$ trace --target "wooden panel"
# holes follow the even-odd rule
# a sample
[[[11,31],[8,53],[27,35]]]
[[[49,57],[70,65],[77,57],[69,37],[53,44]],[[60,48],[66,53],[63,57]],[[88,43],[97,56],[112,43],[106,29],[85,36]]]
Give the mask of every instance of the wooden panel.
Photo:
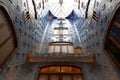
[[[0,68],[6,60],[11,54],[15,48],[14,42],[13,41],[13,37],[11,37],[6,43],[6,44],[1,47],[0,48]]]
[[[109,37],[110,39],[120,50],[120,44],[115,41],[114,38],[113,39],[110,35]]]
[[[65,66],[61,67],[61,72],[64,73],[62,72],[67,73],[71,73],[72,71],[72,67],[63,67]]]
[[[11,33],[8,27],[6,25],[4,28],[3,26],[0,30],[0,46],[10,35],[11,37]]]
[[[54,53],[54,46],[49,46],[49,48],[48,53]]]
[[[9,16],[9,15],[6,10],[2,7],[0,7],[0,69],[8,59],[13,52],[16,46],[17,46],[16,42],[17,42],[15,37],[15,33],[14,28],[12,24],[12,22]]]
[[[76,54],[82,54],[83,53],[82,48],[75,48],[74,51]]]
[[[116,22],[113,22],[114,26],[115,24],[119,29],[120,27],[120,23]]]
[[[0,10],[0,24],[4,22],[6,22],[7,18],[6,20],[6,17],[1,9]]]
[[[91,54],[87,56],[80,57],[78,56],[79,57],[69,56],[50,56],[46,57],[48,56],[44,57],[38,57],[31,54],[28,54],[28,58],[27,61],[30,62],[53,62],[51,63],[56,62],[81,62],[79,63],[84,62],[88,62],[86,63],[91,62],[89,63],[94,62],[95,62],[95,55],[93,54]]]

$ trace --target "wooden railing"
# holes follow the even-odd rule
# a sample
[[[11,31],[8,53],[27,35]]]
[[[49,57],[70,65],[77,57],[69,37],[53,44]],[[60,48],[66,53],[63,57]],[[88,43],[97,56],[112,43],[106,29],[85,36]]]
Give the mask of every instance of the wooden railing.
[[[27,61],[30,62],[95,62],[95,54],[94,53],[86,54],[72,54],[58,53],[45,53],[35,54],[29,53],[27,56]]]

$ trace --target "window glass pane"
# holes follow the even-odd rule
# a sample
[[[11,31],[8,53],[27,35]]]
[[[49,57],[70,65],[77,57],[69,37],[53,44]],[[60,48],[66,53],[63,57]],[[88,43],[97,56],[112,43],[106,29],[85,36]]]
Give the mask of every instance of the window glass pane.
[[[81,75],[73,75],[73,80],[83,80]]]
[[[69,75],[62,75],[62,80],[72,80],[72,77]]]
[[[56,73],[57,71],[58,73],[61,72],[61,73],[73,73],[74,74],[75,73],[81,74],[82,73],[80,68],[77,68],[77,67],[71,67],[71,66],[50,66],[50,67],[45,67],[45,68],[43,68],[40,70],[40,73]],[[60,68],[62,68],[60,69]],[[61,71],[60,71],[61,70]]]
[[[68,46],[68,52],[70,53],[74,53],[74,51],[73,46]]]
[[[27,1],[29,5],[28,6],[30,14],[30,16],[33,22],[34,22],[35,17],[34,13],[35,14],[34,10],[34,6],[33,5],[32,0],[29,0]]]
[[[88,6],[91,8],[88,8],[88,13],[87,11],[88,16],[87,14],[88,23],[90,23],[93,13],[94,6],[95,0],[90,0],[90,3],[88,4],[92,4]],[[82,2],[81,5],[83,4]]]
[[[39,80],[48,80],[48,75],[40,75]]]
[[[63,30],[63,34],[66,34],[64,35],[68,34],[68,30],[64,29],[66,30]]]
[[[61,67],[61,72],[70,73],[72,72],[72,67]]]
[[[118,15],[116,18],[116,22],[120,23],[120,11]]]
[[[62,46],[62,53],[68,53],[67,50],[67,46]]]
[[[54,34],[57,35],[59,34],[59,30],[54,30]]]
[[[55,72],[60,72],[60,67],[58,66],[54,66],[56,67],[50,67],[50,71],[48,71],[52,73]]]
[[[49,50],[48,53],[53,53],[54,51],[54,46],[49,46]]]
[[[55,53],[59,53],[60,51],[60,46],[55,46]]]
[[[60,31],[59,34],[62,35],[63,35],[63,30],[62,29],[58,30]]]
[[[59,75],[51,75],[50,78],[50,80],[59,80]]]
[[[112,32],[119,36],[120,38],[120,28],[116,27],[118,26],[113,25],[112,28],[111,32]]]
[[[120,52],[119,54],[120,51],[114,44],[110,39],[109,41],[108,48],[111,52],[114,57],[119,63],[120,65]]]
[[[112,25],[112,29],[110,33],[110,34],[116,41],[116,42],[120,43],[120,28],[119,28],[114,25],[113,27]]]

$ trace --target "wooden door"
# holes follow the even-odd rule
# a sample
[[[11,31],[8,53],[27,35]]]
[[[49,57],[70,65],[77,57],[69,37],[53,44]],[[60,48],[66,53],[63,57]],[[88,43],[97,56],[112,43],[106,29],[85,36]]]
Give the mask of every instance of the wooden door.
[[[119,68],[120,68],[120,6],[117,11],[116,11],[110,24],[108,28],[108,29],[105,41],[105,48],[112,59]]]
[[[13,52],[17,46],[17,44],[15,36],[15,32],[11,21],[9,16],[3,7],[0,7],[0,69],[8,59]]]

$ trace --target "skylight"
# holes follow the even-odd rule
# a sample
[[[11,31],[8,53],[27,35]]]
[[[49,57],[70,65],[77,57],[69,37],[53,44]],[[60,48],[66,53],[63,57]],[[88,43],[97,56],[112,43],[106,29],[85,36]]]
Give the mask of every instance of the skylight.
[[[49,8],[53,15],[59,18],[64,18],[68,16],[72,11],[73,10],[74,0],[49,0],[48,5],[49,3]]]

